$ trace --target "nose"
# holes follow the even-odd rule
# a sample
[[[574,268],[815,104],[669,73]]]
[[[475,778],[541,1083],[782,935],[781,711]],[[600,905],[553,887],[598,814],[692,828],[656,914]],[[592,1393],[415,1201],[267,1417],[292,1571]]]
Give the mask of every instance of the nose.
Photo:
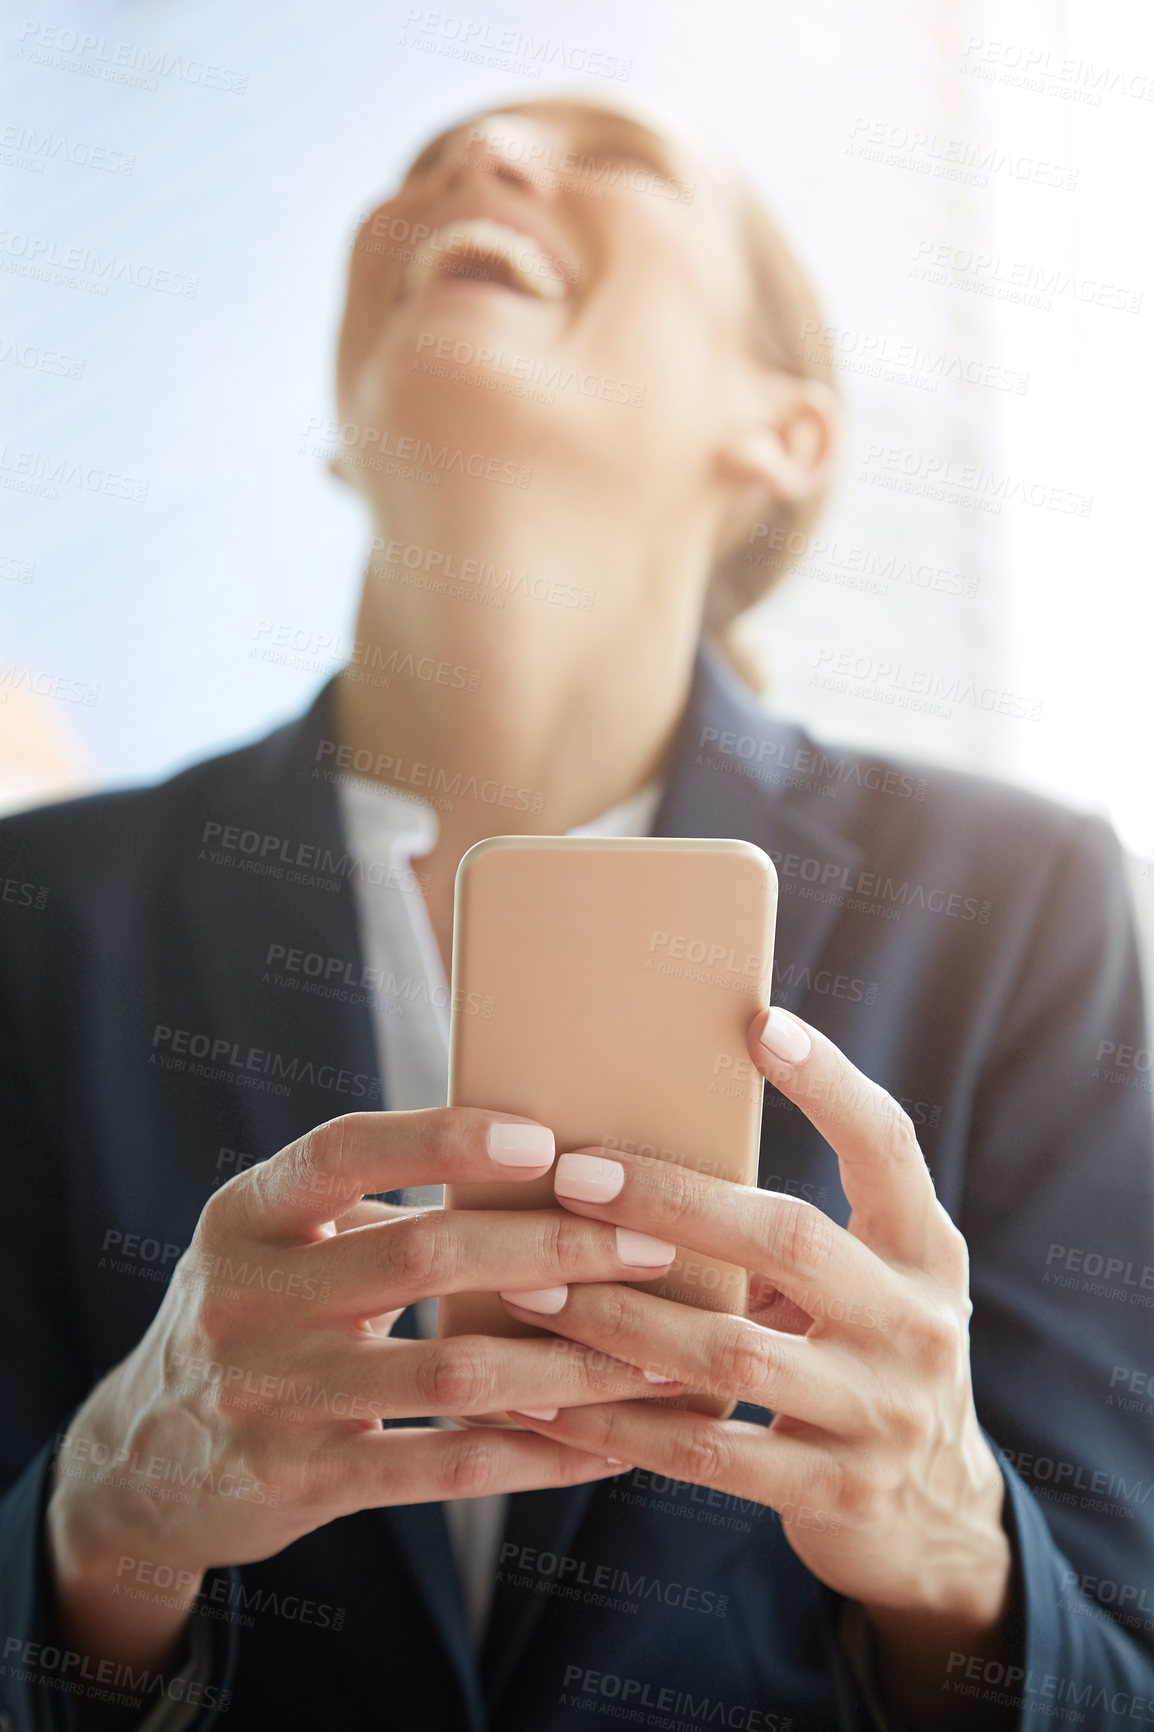
[[[452,181],[461,176],[493,175],[522,189],[548,187],[555,177],[548,173],[553,143],[550,133],[531,119],[517,115],[496,114],[482,117],[466,129],[461,143],[460,154],[451,171]]]

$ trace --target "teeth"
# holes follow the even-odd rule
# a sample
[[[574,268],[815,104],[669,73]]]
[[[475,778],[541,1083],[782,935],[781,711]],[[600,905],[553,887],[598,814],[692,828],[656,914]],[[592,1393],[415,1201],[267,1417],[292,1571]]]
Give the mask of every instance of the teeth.
[[[466,260],[471,256],[501,260],[506,265],[516,287],[521,291],[541,299],[554,300],[565,298],[564,282],[555,264],[531,236],[488,218],[459,219],[436,231],[427,246],[410,266],[406,275],[406,291],[421,289],[431,278],[444,273],[447,260],[455,258]]]

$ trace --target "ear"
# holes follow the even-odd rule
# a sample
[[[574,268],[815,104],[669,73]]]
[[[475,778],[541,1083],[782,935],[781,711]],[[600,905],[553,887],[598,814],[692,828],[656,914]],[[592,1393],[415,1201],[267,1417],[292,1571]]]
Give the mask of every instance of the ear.
[[[719,455],[723,473],[731,482],[752,487],[784,500],[799,503],[817,494],[825,487],[834,458],[841,410],[835,392],[822,381],[777,373],[764,376],[752,417],[726,443]]]

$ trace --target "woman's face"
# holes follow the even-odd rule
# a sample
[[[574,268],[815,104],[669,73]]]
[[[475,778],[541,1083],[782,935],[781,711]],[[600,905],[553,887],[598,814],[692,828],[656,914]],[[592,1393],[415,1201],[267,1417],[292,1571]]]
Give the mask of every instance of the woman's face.
[[[633,509],[663,509],[696,487],[708,489],[718,450],[743,412],[753,368],[747,348],[751,288],[725,174],[699,151],[613,110],[556,100],[490,113],[445,132],[419,155],[397,193],[366,220],[356,238],[338,364],[338,401],[346,446],[377,450],[381,436],[435,438],[465,450],[536,467],[557,456],[580,463],[583,481],[602,478],[628,495]],[[374,471],[364,464],[347,472],[366,485]]]

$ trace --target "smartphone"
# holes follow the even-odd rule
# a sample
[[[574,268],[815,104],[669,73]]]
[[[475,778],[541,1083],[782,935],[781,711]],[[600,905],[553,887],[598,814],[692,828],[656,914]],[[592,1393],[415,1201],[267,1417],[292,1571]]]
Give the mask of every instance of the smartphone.
[[[531,1117],[554,1130],[557,1153],[593,1145],[670,1161],[720,1179],[756,1184],[764,1084],[748,1055],[746,1033],[754,1014],[769,1003],[778,880],[769,856],[750,842],[733,839],[511,836],[483,839],[462,856],[455,883],[448,1102]],[[745,1315],[749,1281],[745,1269],[682,1248],[668,1273],[633,1285],[686,1304]],[[462,1292],[440,1298],[439,1334],[545,1335],[551,1332],[515,1321],[494,1293]],[[552,1171],[538,1182],[446,1186],[445,1207],[496,1210],[556,1208]],[[692,1410],[727,1417],[735,1403],[702,1391],[675,1399]]]

